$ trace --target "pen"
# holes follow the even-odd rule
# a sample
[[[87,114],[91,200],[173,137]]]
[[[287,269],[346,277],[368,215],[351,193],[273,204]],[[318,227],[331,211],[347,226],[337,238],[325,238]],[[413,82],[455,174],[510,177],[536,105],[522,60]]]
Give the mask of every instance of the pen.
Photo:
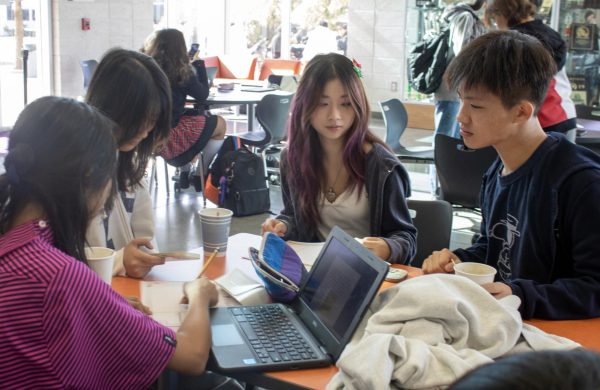
[[[200,278],[214,259],[218,253],[219,249],[220,248],[216,248],[212,254],[211,254],[198,275],[197,278]]]

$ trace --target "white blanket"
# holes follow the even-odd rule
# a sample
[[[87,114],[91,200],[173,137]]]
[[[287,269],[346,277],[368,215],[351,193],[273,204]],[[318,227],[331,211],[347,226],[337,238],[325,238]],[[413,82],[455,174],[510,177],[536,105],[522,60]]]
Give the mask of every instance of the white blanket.
[[[436,274],[411,279],[381,293],[374,301],[368,314],[337,362],[339,371],[328,384],[327,389],[383,389],[390,388],[427,389],[447,386],[473,368],[512,353],[545,349],[570,349],[580,346],[573,341],[546,333],[532,326],[524,324],[517,309],[520,304],[519,298],[513,295],[498,301],[478,285],[466,278],[454,275]]]

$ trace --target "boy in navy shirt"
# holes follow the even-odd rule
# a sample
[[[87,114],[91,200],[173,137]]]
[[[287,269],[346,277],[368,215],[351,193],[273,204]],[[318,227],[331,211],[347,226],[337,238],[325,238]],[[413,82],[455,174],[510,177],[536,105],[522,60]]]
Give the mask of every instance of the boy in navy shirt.
[[[453,272],[453,260],[486,263],[498,269],[496,282],[483,285],[486,290],[498,298],[513,294],[519,296],[522,302],[520,309],[523,318],[574,319],[600,316],[600,176],[600,157],[587,149],[570,143],[559,133],[544,133],[536,116],[556,69],[550,53],[534,38],[514,31],[491,32],[476,39],[451,62],[445,76],[449,86],[458,88],[462,104],[457,118],[465,145],[474,150],[492,145],[500,155],[483,178],[481,197],[482,216],[481,235],[474,245],[466,249],[436,251],[424,261],[423,268],[424,273]]]

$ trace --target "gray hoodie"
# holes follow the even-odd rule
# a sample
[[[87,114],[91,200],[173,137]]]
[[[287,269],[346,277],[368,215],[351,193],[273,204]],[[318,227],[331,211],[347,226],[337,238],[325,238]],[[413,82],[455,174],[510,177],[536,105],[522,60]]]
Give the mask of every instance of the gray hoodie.
[[[450,40],[449,61],[460,52],[464,46],[479,36],[485,34],[486,30],[483,24],[478,18],[470,6],[464,3],[461,3],[454,6],[447,8],[442,15],[442,18],[448,22],[450,29]],[[458,95],[456,91],[448,89],[444,81],[434,95],[436,101],[453,101],[458,100]]]

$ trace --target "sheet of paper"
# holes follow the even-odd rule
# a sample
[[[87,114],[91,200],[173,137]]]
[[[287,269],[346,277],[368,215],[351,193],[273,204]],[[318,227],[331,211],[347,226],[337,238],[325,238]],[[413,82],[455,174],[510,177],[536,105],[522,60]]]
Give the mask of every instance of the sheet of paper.
[[[325,242],[313,243],[292,241],[288,241],[287,243],[299,256],[307,270],[309,270],[315,262]]]
[[[141,302],[152,310],[152,316],[155,320],[163,325],[170,327],[177,327],[181,325],[181,322],[187,312],[187,305],[180,304],[183,294],[183,282],[163,281],[142,281],[140,284],[140,292]]]

